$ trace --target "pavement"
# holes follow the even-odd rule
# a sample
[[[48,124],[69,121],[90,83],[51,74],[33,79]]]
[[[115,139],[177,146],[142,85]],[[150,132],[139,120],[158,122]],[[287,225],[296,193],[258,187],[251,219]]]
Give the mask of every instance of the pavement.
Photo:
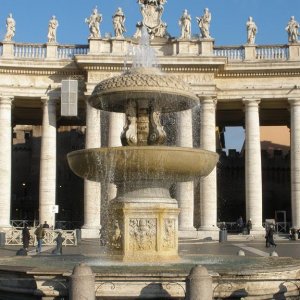
[[[228,234],[227,241],[222,242],[209,240],[203,240],[192,238],[179,238],[179,253],[181,257],[207,254],[212,255],[237,255],[238,250],[243,250],[246,256],[267,257],[274,251],[281,257],[291,257],[296,259],[300,259],[300,240],[293,241],[289,240],[287,235],[275,235],[274,237],[277,247],[266,248],[264,238],[247,235]],[[86,239],[80,241],[77,246],[71,246],[63,247],[63,255],[75,255],[96,256],[100,254],[105,254],[106,248],[100,245],[99,240],[95,239]],[[0,257],[9,256],[15,256],[17,251],[21,246],[4,246],[0,248]],[[29,249],[28,255],[32,256],[39,255],[49,255],[56,246],[42,246],[42,254],[36,254],[35,247],[31,246]]]

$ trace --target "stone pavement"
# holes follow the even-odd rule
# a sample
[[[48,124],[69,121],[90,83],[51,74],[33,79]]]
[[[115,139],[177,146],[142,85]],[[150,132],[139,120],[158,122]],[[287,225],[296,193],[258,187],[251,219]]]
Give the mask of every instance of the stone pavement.
[[[275,236],[275,242],[278,244],[276,248],[271,247],[266,249],[265,245],[265,241],[263,237],[258,237],[243,235],[228,235],[228,241],[220,243],[218,241],[194,239],[190,238],[180,238],[179,243],[179,250],[180,256],[199,255],[205,254],[218,255],[237,255],[238,250],[243,250],[246,256],[269,256],[271,252],[275,250],[280,257],[291,257],[300,259],[300,240],[294,241],[289,241],[287,235]],[[78,254],[89,256],[96,256],[100,254],[103,255],[106,251],[105,247],[100,246],[99,240],[93,239],[84,239],[76,246],[63,247],[63,254],[73,255]],[[15,256],[18,249],[20,249],[20,246],[5,246],[0,248],[0,257],[7,256]],[[49,255],[56,246],[43,246],[41,255]],[[35,247],[31,246],[29,249],[29,255],[37,255],[35,251]]]

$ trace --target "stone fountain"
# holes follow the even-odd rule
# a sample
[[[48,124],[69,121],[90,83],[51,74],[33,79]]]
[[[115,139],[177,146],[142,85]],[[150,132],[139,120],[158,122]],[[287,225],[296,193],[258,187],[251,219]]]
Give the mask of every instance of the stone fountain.
[[[126,114],[126,124],[121,135],[122,147],[87,149],[68,153],[68,162],[74,173],[81,177],[89,180],[117,184],[117,197],[110,202],[109,208],[110,222],[107,226],[110,251],[111,255],[124,261],[141,261],[145,262],[170,261],[178,260],[178,215],[180,211],[176,200],[170,197],[169,189],[172,183],[192,180],[198,177],[208,175],[214,168],[218,160],[218,155],[213,152],[199,149],[164,146],[166,138],[166,133],[161,123],[161,114],[190,109],[199,103],[198,99],[191,91],[191,87],[173,76],[162,73],[159,69],[154,67],[153,55],[152,50],[149,46],[149,38],[146,29],[142,32],[141,43],[136,51],[133,67],[121,75],[110,78],[99,83],[95,88],[89,100],[89,104],[95,108],[111,112],[121,112]]]

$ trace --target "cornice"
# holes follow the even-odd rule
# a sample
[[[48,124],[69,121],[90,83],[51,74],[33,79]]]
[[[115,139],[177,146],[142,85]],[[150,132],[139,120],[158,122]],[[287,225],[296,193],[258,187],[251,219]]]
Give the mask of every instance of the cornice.
[[[9,67],[5,66],[0,66],[0,74],[24,75],[38,75],[47,76],[51,75],[68,76],[85,76],[86,74],[87,73],[83,70],[77,69],[67,69],[61,68],[63,69],[56,69],[26,68]]]
[[[285,70],[277,70],[275,71],[236,71],[238,72],[230,71],[231,72],[225,71],[217,72],[216,74],[216,78],[238,78],[236,77],[243,78],[256,78],[277,77],[300,77],[300,70],[293,70],[289,71]]]

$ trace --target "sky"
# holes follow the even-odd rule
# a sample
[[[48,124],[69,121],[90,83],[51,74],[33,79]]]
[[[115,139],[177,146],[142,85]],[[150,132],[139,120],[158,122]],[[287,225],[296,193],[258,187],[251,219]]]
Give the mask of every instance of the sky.
[[[295,16],[296,20],[300,22],[300,0],[168,0],[164,6],[163,21],[167,23],[170,36],[179,37],[180,33],[178,21],[184,9],[187,9],[192,18],[192,35],[199,35],[196,18],[202,15],[205,7],[211,11],[212,17],[210,32],[215,41],[215,46],[241,45],[246,43],[246,29],[245,24],[249,16],[252,16],[258,28],[256,43],[260,45],[273,44],[287,44],[288,38],[285,28],[291,16]],[[48,22],[54,14],[60,23],[57,32],[57,41],[61,44],[88,44],[89,26],[83,21],[89,16],[96,5],[103,18],[100,28],[102,36],[113,32],[112,17],[118,7],[122,8],[126,17],[125,25],[127,30],[126,36],[131,37],[135,32],[135,26],[137,22],[142,20],[137,0],[0,0],[0,40],[2,40],[6,31],[5,22],[7,16],[11,12],[16,22],[16,33],[14,38],[15,42],[32,43],[45,43],[47,40]],[[235,148],[239,150],[243,141],[239,137],[243,136],[243,129],[237,128],[226,131],[228,148]]]

